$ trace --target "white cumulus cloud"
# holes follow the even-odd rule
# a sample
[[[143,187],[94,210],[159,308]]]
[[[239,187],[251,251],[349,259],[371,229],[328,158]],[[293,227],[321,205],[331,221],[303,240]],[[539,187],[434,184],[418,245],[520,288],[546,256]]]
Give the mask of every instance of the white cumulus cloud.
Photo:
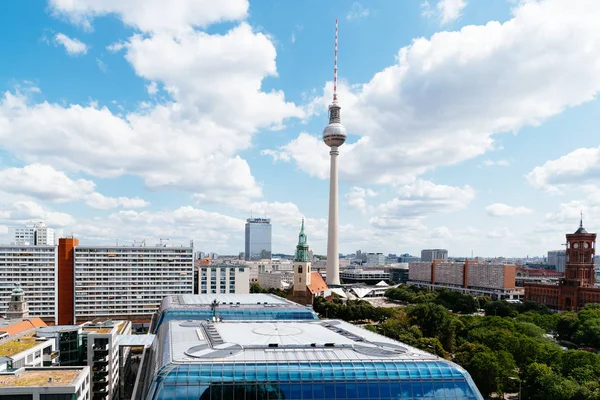
[[[56,15],[65,17],[74,23],[91,30],[91,23],[94,18],[112,14],[117,16],[126,24],[146,32],[166,31],[171,32],[179,32],[197,27],[204,27],[217,22],[245,19],[249,7],[248,0],[230,0],[226,1],[200,0],[176,0],[170,1],[154,0],[50,0],[50,7]]]
[[[54,43],[58,45],[62,45],[65,49],[68,55],[73,56],[81,55],[82,54],[86,54],[88,50],[88,46],[82,42],[77,39],[71,38],[66,35],[62,33],[57,33],[54,38]]]

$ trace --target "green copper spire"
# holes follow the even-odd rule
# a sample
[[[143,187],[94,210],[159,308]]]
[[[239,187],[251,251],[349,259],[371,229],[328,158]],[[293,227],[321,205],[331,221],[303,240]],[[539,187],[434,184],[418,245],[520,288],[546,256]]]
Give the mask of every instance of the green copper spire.
[[[302,219],[301,231],[300,229],[298,244],[296,250],[296,254],[295,261],[302,262],[309,262],[309,257],[308,253],[309,249],[307,242],[307,237],[304,231],[304,219]]]

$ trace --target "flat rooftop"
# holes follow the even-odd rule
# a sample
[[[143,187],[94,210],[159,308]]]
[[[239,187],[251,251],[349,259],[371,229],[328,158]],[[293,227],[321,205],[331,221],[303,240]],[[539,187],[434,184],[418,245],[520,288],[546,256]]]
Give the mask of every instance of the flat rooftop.
[[[309,320],[305,321],[236,321],[215,323],[199,321],[169,321],[170,335],[161,335],[171,341],[163,347],[169,350],[171,362],[179,363],[200,364],[219,362],[244,363],[251,362],[272,362],[359,361],[436,361],[441,359],[436,356],[345,322],[336,320]]]
[[[22,372],[17,371],[16,373],[0,373],[0,388],[29,386],[34,387],[56,387],[73,385],[79,375],[81,374],[86,370],[82,368],[74,369],[57,369],[49,367],[42,369],[36,369],[32,370],[26,369]]]
[[[36,338],[31,335],[27,335],[5,341],[0,343],[0,357],[10,357],[34,347],[44,342],[42,341],[36,341]]]
[[[169,296],[172,305],[178,305],[211,306],[214,300],[219,301],[219,306],[234,305],[240,304],[241,305],[278,305],[280,306],[292,304],[296,304],[278,296],[270,294],[201,294],[197,295],[185,294],[183,295]]]

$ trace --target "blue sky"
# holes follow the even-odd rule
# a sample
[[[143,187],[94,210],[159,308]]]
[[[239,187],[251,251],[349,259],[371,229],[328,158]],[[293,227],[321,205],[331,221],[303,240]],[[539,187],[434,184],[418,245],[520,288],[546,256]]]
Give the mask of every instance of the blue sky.
[[[250,214],[273,218],[273,252],[293,253],[301,218],[306,217],[309,242],[316,253],[325,253],[328,203],[328,148],[320,141],[332,92],[334,20],[339,18],[339,100],[349,140],[340,149],[340,249],[347,254],[356,250],[414,254],[427,247],[448,247],[451,256],[534,256],[561,247],[565,233],[575,230],[582,210],[586,228],[595,232],[600,220],[599,182],[600,158],[598,128],[600,77],[600,33],[596,27],[600,4],[594,0],[455,0],[295,2],[182,0],[169,3],[157,0],[54,0],[6,3],[0,18],[0,56],[0,242],[11,242],[11,229],[30,221],[44,221],[90,244],[167,239],[176,244],[193,239],[198,249],[233,254],[243,250],[243,223]]]

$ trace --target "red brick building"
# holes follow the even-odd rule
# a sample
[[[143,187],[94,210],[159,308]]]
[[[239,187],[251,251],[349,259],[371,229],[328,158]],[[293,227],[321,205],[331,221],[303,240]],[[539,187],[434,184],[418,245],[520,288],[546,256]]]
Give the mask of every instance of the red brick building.
[[[581,220],[579,228],[575,233],[566,235],[566,265],[565,276],[556,284],[539,284],[529,283],[525,284],[525,300],[543,304],[550,308],[562,311],[575,311],[583,308],[586,303],[600,303],[600,288],[594,287],[594,261],[596,237],[596,233],[589,233],[584,229]]]

